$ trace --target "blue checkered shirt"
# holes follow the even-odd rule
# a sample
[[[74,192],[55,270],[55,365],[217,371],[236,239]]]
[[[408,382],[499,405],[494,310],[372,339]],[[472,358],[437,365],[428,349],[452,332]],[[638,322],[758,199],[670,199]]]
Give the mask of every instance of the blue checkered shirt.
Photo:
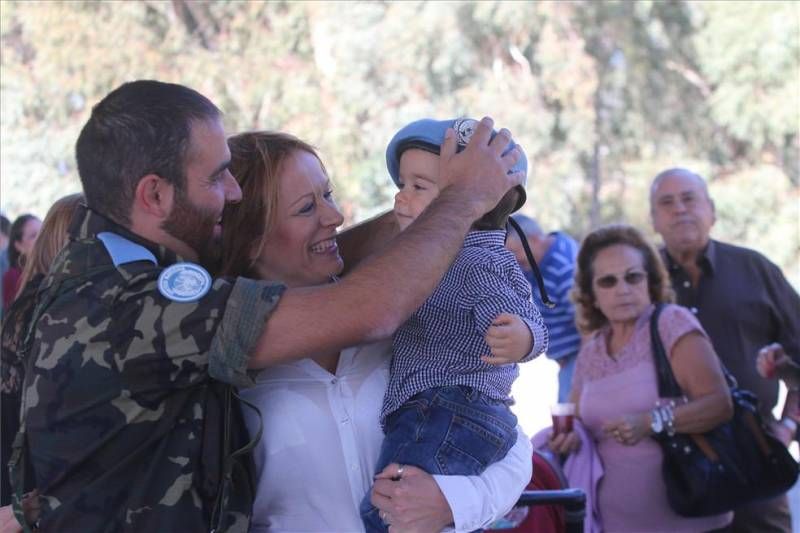
[[[481,361],[480,356],[491,354],[484,337],[493,320],[501,313],[506,312],[520,316],[530,329],[533,340],[533,349],[522,361],[530,360],[547,350],[548,334],[539,311],[532,302],[530,286],[513,255],[504,246],[505,230],[468,232],[461,251],[431,296],[395,333],[390,378],[381,413],[381,422],[415,394],[434,387],[461,385],[473,387],[493,399],[504,400],[509,398],[512,383],[518,374],[517,365],[492,366]]]

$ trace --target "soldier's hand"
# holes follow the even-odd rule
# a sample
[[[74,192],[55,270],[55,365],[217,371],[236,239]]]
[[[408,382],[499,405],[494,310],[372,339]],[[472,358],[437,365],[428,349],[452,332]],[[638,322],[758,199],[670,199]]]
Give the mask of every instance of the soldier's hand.
[[[505,127],[490,141],[493,125],[492,118],[484,117],[478,124],[465,149],[456,155],[457,141],[455,132],[449,128],[440,150],[440,159],[439,166],[442,195],[456,195],[467,209],[471,209],[474,219],[478,219],[490,210],[494,208],[507,191],[523,182],[524,176],[522,172],[507,174],[520,158],[520,152],[516,147],[503,155],[511,140],[511,133]]]

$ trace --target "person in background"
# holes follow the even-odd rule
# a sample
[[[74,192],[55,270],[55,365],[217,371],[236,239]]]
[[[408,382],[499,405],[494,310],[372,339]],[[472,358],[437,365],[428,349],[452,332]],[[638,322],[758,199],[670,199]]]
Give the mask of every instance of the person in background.
[[[777,343],[762,348],[759,353],[756,362],[757,370],[759,374],[766,379],[778,379],[784,382],[790,391],[797,390],[800,386],[800,364],[788,356],[782,346]]]
[[[522,214],[515,214],[511,217],[519,225],[526,237],[528,244],[541,272],[546,290],[554,307],[540,306],[541,314],[550,336],[549,346],[546,355],[550,359],[555,360],[559,366],[558,382],[558,402],[566,402],[568,398],[577,355],[580,347],[581,339],[575,323],[575,309],[569,295],[573,285],[575,265],[578,246],[575,240],[565,233],[559,231],[544,233],[537,221]],[[523,246],[517,233],[510,230],[506,245],[514,254],[531,286],[535,296],[534,302],[542,301],[539,289],[526,257]]]
[[[777,423],[772,414],[778,395],[777,380],[767,380],[758,375],[755,362],[761,349],[777,343],[796,361],[800,363],[800,297],[777,266],[756,251],[711,239],[710,232],[716,219],[715,207],[703,178],[692,171],[682,168],[669,168],[654,177],[650,191],[650,209],[654,229],[663,239],[662,257],[677,296],[677,303],[687,308],[701,323],[724,364],[737,380],[739,386],[756,394],[765,420],[770,421],[774,432],[786,442],[792,437],[790,423]],[[753,503],[736,511],[732,527],[735,532],[767,533],[791,531],[791,518],[787,497],[783,495],[771,500]]]
[[[9,219],[4,215],[0,214],[0,252],[5,251],[7,248],[9,240],[10,229],[11,223]],[[3,264],[0,262],[0,266]]]
[[[251,532],[280,531],[363,531],[358,506],[369,490],[383,435],[379,422],[381,403],[388,382],[391,343],[387,340],[313,354],[305,359],[273,366],[258,372],[255,386],[239,393],[260,410],[260,416],[250,408],[244,410],[250,434],[263,436],[254,449],[257,484]],[[343,218],[336,205],[334,191],[322,161],[308,143],[282,132],[254,131],[230,137],[231,171],[242,186],[242,203],[228,208],[223,216],[228,222],[224,233],[222,274],[279,280],[292,289],[343,282],[349,274],[338,277],[352,257],[341,257],[342,246],[359,227],[337,234]],[[453,522],[458,531],[478,530],[513,504],[530,471],[530,444],[522,434],[506,458],[477,477],[432,475],[405,464],[400,480],[377,480],[382,495],[386,493],[388,520],[401,530],[436,531]],[[383,235],[382,246],[398,235],[396,221],[383,217],[393,227]]]
[[[8,250],[8,246],[11,222],[5,215],[0,214],[0,319],[2,319],[3,314],[3,310],[2,301],[3,303],[2,279],[9,267]]]
[[[634,227],[621,225],[599,228],[586,236],[579,251],[574,291],[579,327],[587,336],[580,350],[572,384],[571,399],[576,405],[576,415],[594,439],[604,470],[596,496],[603,527],[606,533],[628,532],[632,533],[705,532],[725,527],[731,521],[731,513],[699,518],[687,518],[677,515],[669,505],[662,475],[662,448],[651,436],[663,432],[695,433],[707,431],[731,418],[733,409],[728,388],[718,359],[707,336],[695,317],[683,307],[669,304],[672,294],[667,275],[657,253]],[[659,397],[650,333],[650,320],[655,304],[667,304],[659,317],[657,328],[676,379],[687,400],[678,402]],[[581,446],[577,431],[556,434],[548,444],[555,453],[572,453]]]
[[[798,438],[798,425],[800,421],[800,365],[795,360],[788,356],[782,346],[778,343],[774,343],[761,349],[756,360],[757,371],[764,379],[777,379],[783,381],[787,388],[787,392],[780,422],[787,429],[784,442]]]
[[[83,199],[82,194],[72,194],[59,199],[50,207],[44,220],[38,237],[22,271],[19,283],[20,291],[11,305],[2,324],[2,334],[0,338],[0,403],[2,429],[0,433],[0,456],[3,469],[0,490],[0,505],[9,505],[11,501],[11,488],[5,467],[10,460],[12,442],[19,428],[19,420],[21,387],[24,376],[25,364],[18,349],[28,328],[36,300],[36,294],[41,281],[55,259],[68,240],[68,227],[72,216]]]
[[[39,218],[31,214],[23,214],[17,218],[11,226],[9,237],[8,251],[9,267],[2,278],[3,296],[3,309],[7,310],[11,303],[17,295],[20,285],[19,283],[26,256],[31,252],[41,227],[41,222]]]

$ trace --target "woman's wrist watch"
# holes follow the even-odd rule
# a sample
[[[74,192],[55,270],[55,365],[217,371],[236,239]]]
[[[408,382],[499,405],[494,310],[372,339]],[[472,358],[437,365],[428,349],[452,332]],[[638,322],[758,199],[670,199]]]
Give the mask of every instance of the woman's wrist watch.
[[[651,421],[650,425],[651,429],[654,434],[660,434],[664,429],[664,421],[658,408],[654,408],[650,413],[650,417]]]

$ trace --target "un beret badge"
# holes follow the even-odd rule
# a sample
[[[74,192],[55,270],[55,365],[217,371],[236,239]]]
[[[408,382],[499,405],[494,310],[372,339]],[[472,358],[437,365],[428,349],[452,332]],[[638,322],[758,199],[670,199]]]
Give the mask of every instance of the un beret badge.
[[[162,271],[158,280],[158,289],[163,296],[173,301],[184,303],[197,301],[209,292],[212,282],[210,274],[202,267],[196,264],[187,262],[180,262],[172,265]]]
[[[454,122],[453,127],[457,136],[457,143],[462,146],[466,146],[469,142],[477,127],[478,123],[475,119],[467,118],[459,118]]]

